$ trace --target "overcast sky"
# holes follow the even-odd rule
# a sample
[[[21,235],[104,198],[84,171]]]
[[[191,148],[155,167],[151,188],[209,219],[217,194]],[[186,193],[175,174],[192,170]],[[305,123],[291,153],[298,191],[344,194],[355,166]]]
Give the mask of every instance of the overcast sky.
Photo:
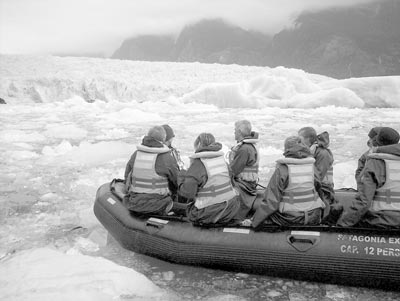
[[[203,18],[212,18],[221,17],[246,29],[251,29],[273,34],[290,25],[293,20],[303,11],[315,11],[330,7],[346,6],[373,1],[374,0],[0,0],[0,53],[44,54],[49,53],[88,53],[93,52],[111,55],[114,50],[119,47],[124,39],[140,34],[177,34],[185,24],[194,22]]]

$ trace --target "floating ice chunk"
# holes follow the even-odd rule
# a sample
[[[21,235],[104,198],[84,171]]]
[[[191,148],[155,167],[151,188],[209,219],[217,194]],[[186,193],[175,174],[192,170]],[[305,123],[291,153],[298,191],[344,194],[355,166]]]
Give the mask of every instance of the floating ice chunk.
[[[94,215],[92,206],[89,207],[84,209],[79,210],[79,214],[78,212],[79,218],[79,223],[82,227],[89,228],[100,225],[98,220]]]
[[[354,108],[360,108],[364,106],[364,101],[354,92],[350,90],[345,88],[341,87],[327,90],[321,90],[314,93],[307,93],[309,94],[301,93],[297,94],[289,99],[287,102],[287,106],[291,108],[313,108],[327,106],[345,107]]]
[[[54,147],[46,146],[44,146],[42,150],[42,154],[49,156],[52,156],[64,154],[72,150],[73,148],[69,141],[63,140],[60,144]]]
[[[38,142],[42,141],[46,139],[43,135],[40,134],[35,132],[33,133],[27,133],[26,131],[18,130],[2,130],[4,131],[0,131],[0,141],[2,141],[2,143],[7,142],[16,142],[20,141],[25,142]]]
[[[105,134],[99,135],[95,138],[97,139],[102,140],[108,140],[125,138],[130,136],[130,133],[129,133],[123,129],[118,129],[112,128],[114,129],[107,130],[103,130],[103,133]]]
[[[93,144],[83,140],[78,146],[72,146],[68,141],[64,141],[56,147],[45,146],[42,151],[45,156],[43,159],[42,163],[49,163],[45,160],[49,159],[57,161],[57,164],[77,164],[92,165],[101,164],[123,158],[127,160],[134,150],[133,146],[126,143],[117,141],[101,142]]]
[[[86,137],[87,135],[87,130],[83,129],[71,124],[64,125],[60,125],[54,124],[56,125],[51,125],[47,126],[47,130],[43,133],[48,137],[56,138],[73,139],[82,139]]]
[[[121,110],[116,112],[110,112],[112,113],[106,115],[104,118],[110,122],[117,123],[136,123],[147,122],[152,121],[153,122],[161,120],[161,117],[156,113],[145,112],[140,110],[129,108],[125,108]]]
[[[97,252],[99,249],[99,245],[95,242],[90,239],[87,239],[82,237],[78,237],[75,241],[75,245],[74,248],[80,251],[85,252]]]
[[[268,147],[263,147],[259,148],[259,151],[262,156],[278,155],[282,155],[283,151],[284,150],[280,149],[270,146],[266,146]]]
[[[129,295],[143,300],[154,298],[159,298],[165,293],[143,275],[131,269],[123,267],[103,258],[86,256],[78,253],[69,255],[47,248],[41,248],[21,252],[7,260],[0,262],[0,282],[1,286],[0,293],[0,299],[5,300],[117,300],[123,295]]]
[[[95,228],[90,234],[88,238],[89,239],[94,243],[96,243],[98,246],[103,247],[107,245],[107,238],[109,234],[105,228],[98,226],[100,227]]]
[[[356,188],[356,183],[354,175],[355,171],[357,167],[357,163],[354,159],[354,161],[349,161],[336,164],[335,163],[333,167],[334,175],[334,179],[335,189],[342,188]]]
[[[28,151],[15,151],[11,152],[7,152],[9,153],[9,158],[11,158],[15,160],[20,160],[33,159],[39,157],[39,156],[36,152]]]

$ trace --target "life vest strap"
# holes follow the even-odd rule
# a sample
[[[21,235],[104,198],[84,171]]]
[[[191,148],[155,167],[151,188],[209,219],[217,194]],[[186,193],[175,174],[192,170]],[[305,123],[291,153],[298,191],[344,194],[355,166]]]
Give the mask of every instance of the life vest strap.
[[[154,189],[159,188],[168,188],[168,183],[163,179],[155,179],[157,178],[148,179],[140,178],[132,176],[132,184],[139,187],[146,188]]]
[[[257,164],[250,166],[246,166],[243,170],[242,172],[253,172],[257,173],[259,171],[259,167],[258,164]]]
[[[315,201],[315,193],[313,189],[310,190],[300,191],[291,192],[293,191],[286,191],[283,196],[283,201],[291,204],[298,203],[302,203],[311,202]]]
[[[226,193],[232,190],[232,189],[230,185],[223,185],[223,187],[213,186],[209,186],[206,190],[200,191],[199,192],[197,196],[199,198],[210,197],[214,197],[218,194],[221,194]]]
[[[377,191],[376,195],[375,196],[375,200],[378,201],[385,202],[389,204],[392,203],[400,203],[400,192],[396,191],[393,191],[389,189],[387,189],[383,191]]]

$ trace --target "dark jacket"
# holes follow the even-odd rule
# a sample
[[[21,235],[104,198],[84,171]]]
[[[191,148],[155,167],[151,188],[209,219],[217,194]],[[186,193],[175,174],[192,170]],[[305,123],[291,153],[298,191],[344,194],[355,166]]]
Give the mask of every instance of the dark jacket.
[[[278,211],[280,203],[283,197],[283,194],[289,183],[289,176],[288,167],[284,164],[277,164],[276,168],[269,182],[264,194],[264,199],[257,209],[252,219],[252,226],[256,228],[260,226],[263,222],[270,223],[274,223],[280,225],[294,225],[315,224],[319,224],[321,221],[321,217],[322,209],[315,209],[309,212],[306,218],[304,213],[296,212],[290,214],[286,213],[281,213]],[[311,156],[309,148],[301,144],[298,144],[284,153],[284,157],[302,159]],[[319,186],[317,178],[315,176],[316,186]]]
[[[381,211],[375,212],[369,211],[377,189],[383,186],[386,181],[386,174],[385,163],[383,160],[374,158],[368,158],[363,170],[358,193],[350,206],[342,214],[337,223],[338,225],[343,227],[358,226],[370,226],[388,228],[395,227],[400,228],[400,212],[396,211]],[[385,153],[400,156],[400,145],[396,144],[378,148],[378,152]]]
[[[357,187],[359,186],[361,178],[361,173],[365,166],[366,160],[367,162],[367,157],[370,152],[370,150],[367,151],[361,155],[361,156],[358,160],[358,166],[355,172],[355,178],[357,183]]]
[[[190,221],[198,225],[206,225],[210,226],[223,225],[240,222],[236,219],[236,215],[240,207],[239,199],[236,197],[226,202],[217,204],[201,209],[199,209],[194,206],[194,202],[199,189],[205,185],[208,179],[206,169],[200,159],[196,158],[191,161],[191,164],[187,171],[181,172],[179,176],[179,188],[178,192],[180,200],[184,199],[189,203],[187,211],[187,216]],[[214,143],[208,147],[200,149],[196,152],[209,151],[221,151],[222,145],[218,143]]]
[[[256,164],[258,159],[258,155],[256,147],[252,143],[241,142],[233,149],[234,155],[231,162],[230,161],[229,167],[233,180],[233,184],[239,189],[241,204],[242,209],[241,210],[243,220],[252,208],[257,195],[257,181],[247,181],[238,177],[239,174],[242,173],[245,167],[252,166]],[[242,140],[249,139],[254,139],[257,134],[253,132],[252,136],[246,137]]]
[[[177,184],[178,166],[176,161],[173,157],[170,152],[158,154],[155,164],[155,172],[159,175],[167,178],[169,189],[171,194],[167,196],[163,196],[158,194],[141,193],[129,192],[124,199],[125,206],[130,210],[135,212],[147,214],[151,213],[158,214],[163,214],[165,210],[177,193]],[[162,143],[150,137],[145,136],[142,141],[143,146],[158,148],[165,147]],[[126,166],[124,178],[125,178],[125,183],[128,183],[128,177],[134,165],[137,151],[135,151],[128,162]]]
[[[239,175],[243,170],[246,166],[253,166],[257,161],[257,155],[258,157],[257,151],[253,144],[249,143],[242,143],[233,151],[235,151],[235,155],[233,159],[230,163],[230,169],[232,173],[232,176],[235,177]],[[247,137],[243,139],[249,138],[253,138],[251,137]]]
[[[321,191],[323,192],[323,196],[324,202],[331,204],[335,202],[334,193],[334,187],[333,183],[327,183],[324,179],[327,174],[328,170],[332,168],[334,160],[333,154],[329,148],[329,135],[326,131],[317,136],[317,143],[311,147],[311,151],[315,159],[316,176],[321,184]]]

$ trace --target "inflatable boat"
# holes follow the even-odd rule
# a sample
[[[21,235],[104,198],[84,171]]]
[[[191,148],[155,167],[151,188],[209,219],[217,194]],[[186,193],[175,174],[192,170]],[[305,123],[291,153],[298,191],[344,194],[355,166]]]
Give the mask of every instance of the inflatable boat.
[[[312,281],[316,281],[340,284],[372,287],[393,290],[400,290],[400,231],[371,229],[348,229],[324,226],[310,226],[287,228],[268,226],[259,231],[243,227],[205,228],[196,227],[179,217],[161,216],[144,217],[136,216],[124,207],[117,195],[111,191],[109,182],[98,189],[94,206],[94,214],[112,236],[126,249],[171,262],[181,264],[201,266],[210,268]],[[354,191],[337,191],[336,196],[344,203],[354,197]]]

